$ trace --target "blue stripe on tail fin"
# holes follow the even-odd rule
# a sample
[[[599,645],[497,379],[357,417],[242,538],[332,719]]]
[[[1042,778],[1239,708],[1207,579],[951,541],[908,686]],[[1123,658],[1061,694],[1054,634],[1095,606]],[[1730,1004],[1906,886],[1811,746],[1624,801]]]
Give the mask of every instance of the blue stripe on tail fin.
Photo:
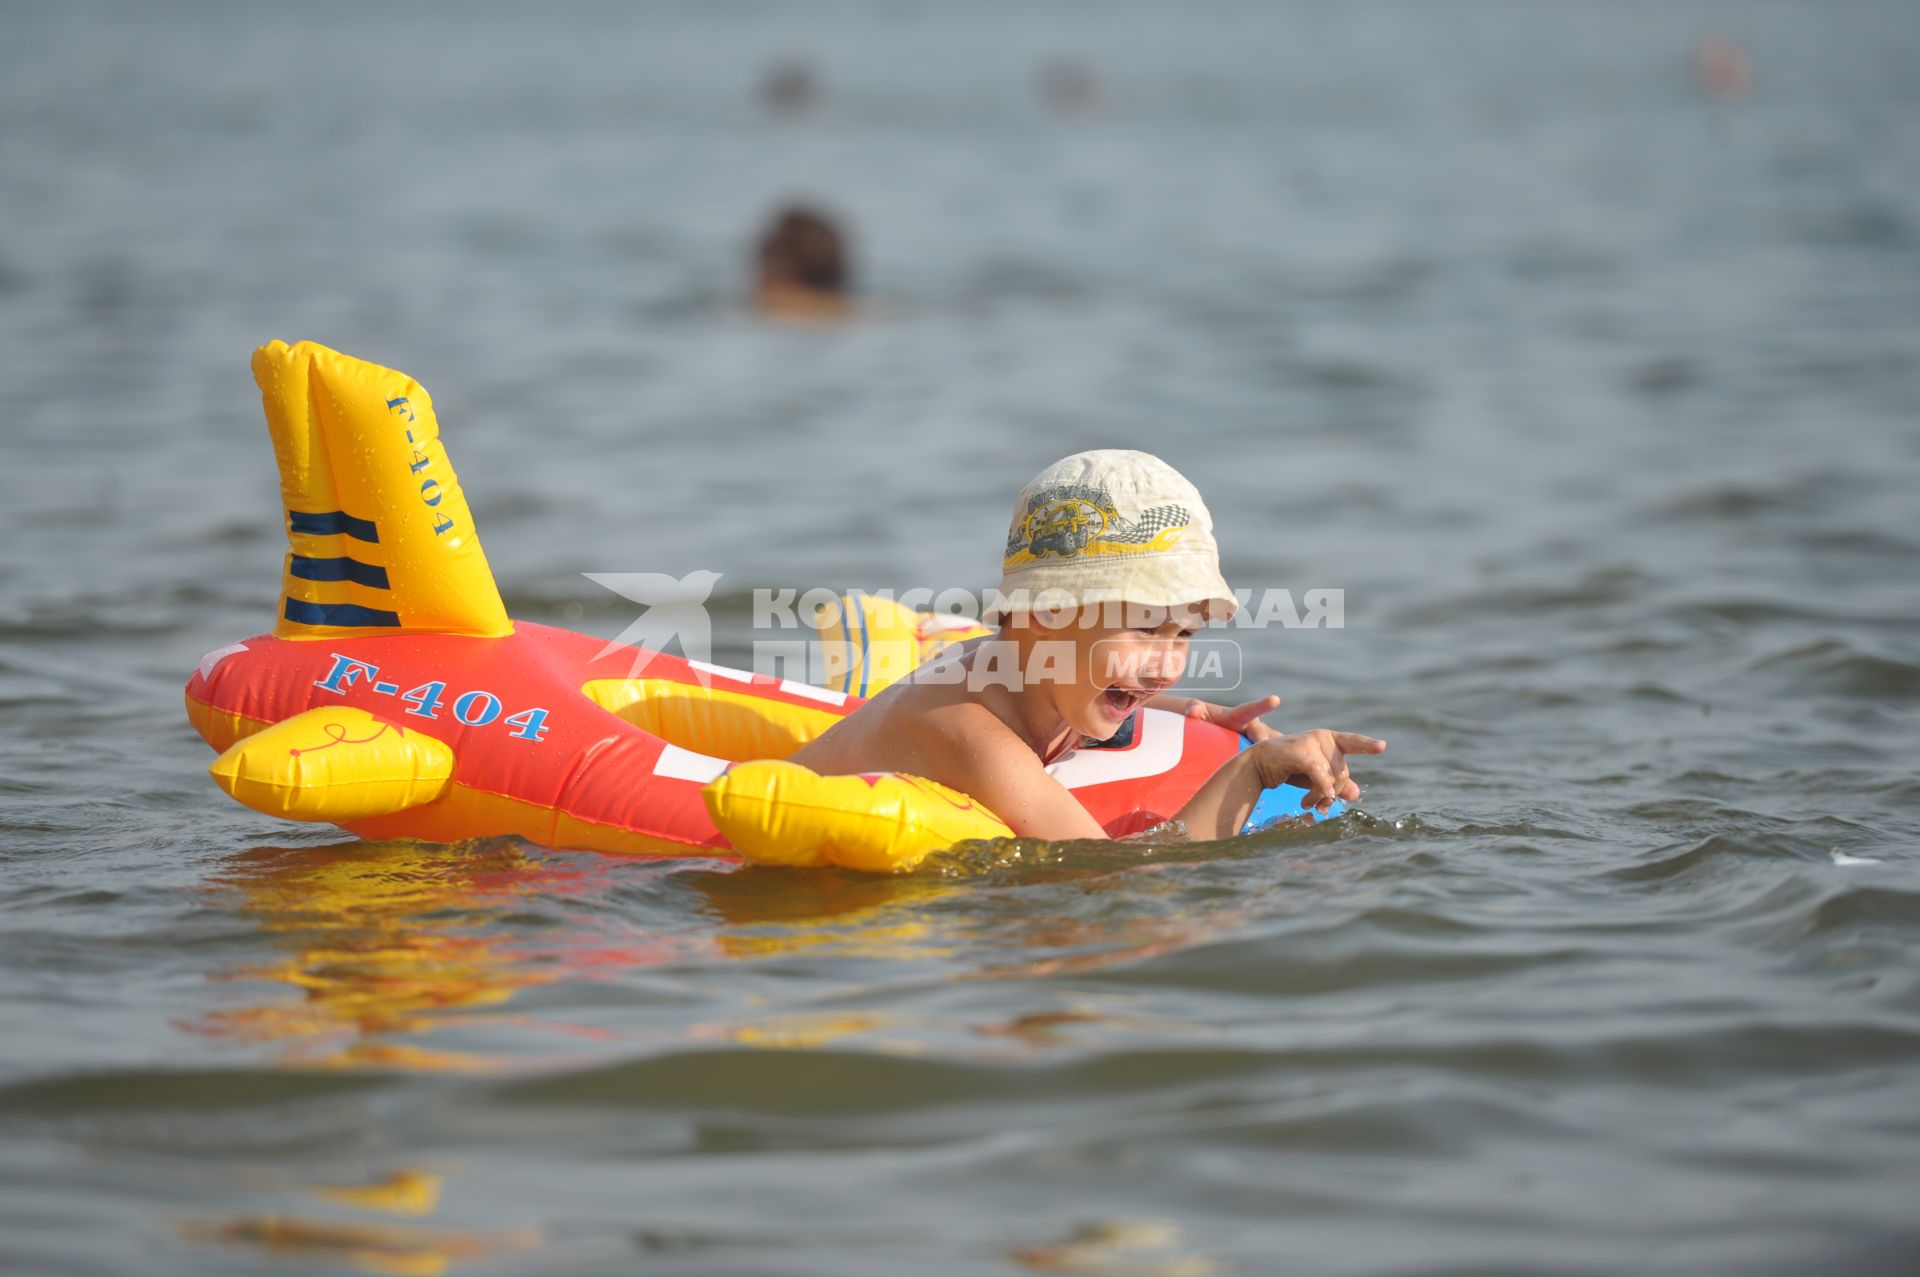
[[[378,565],[365,563],[350,557],[316,557],[294,554],[289,559],[289,571],[294,577],[315,582],[345,581],[374,588],[389,589],[389,579],[385,568]]]
[[[371,608],[349,603],[315,603],[288,597],[285,601],[284,615],[288,621],[303,625],[345,627],[399,627],[400,619],[396,612]]]
[[[351,516],[341,511],[315,512],[289,510],[290,530],[294,534],[325,535],[343,533],[355,539],[370,543],[378,543],[379,539],[375,522]]]

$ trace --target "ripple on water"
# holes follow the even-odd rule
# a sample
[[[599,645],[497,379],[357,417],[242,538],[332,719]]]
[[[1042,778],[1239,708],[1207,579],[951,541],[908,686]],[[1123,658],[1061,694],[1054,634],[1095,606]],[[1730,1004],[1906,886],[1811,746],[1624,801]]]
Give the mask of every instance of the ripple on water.
[[[1920,927],[1920,892],[1878,884],[1837,886],[1816,903],[1797,912],[1790,926],[1775,931],[1775,942],[1788,948],[1800,941],[1823,936],[1843,936],[1852,940],[1878,937],[1897,944],[1902,943]]]
[[[1758,519],[1773,515],[1818,512],[1825,508],[1817,481],[1782,482],[1778,483],[1731,481],[1718,481],[1676,495],[1655,506],[1652,512],[1654,518],[1661,521],[1718,523],[1730,519]]]
[[[1478,981],[1580,961],[1590,955],[1578,947],[1547,945],[1532,937],[1503,937],[1435,912],[1380,907],[1325,925],[1298,926],[1278,934],[1187,947],[1089,977],[1103,984],[1137,987],[1167,987],[1285,1000],[1316,997],[1353,990]]]
[[[1864,652],[1847,640],[1832,638],[1804,644],[1756,659],[1747,667],[1754,672],[1766,672],[1791,681],[1801,689],[1854,698],[1907,701],[1920,699],[1920,663]]]
[[[1607,871],[1604,877],[1620,882],[1661,886],[1698,885],[1738,871],[1743,861],[1794,859],[1824,862],[1827,851],[1810,841],[1778,834],[1757,835],[1717,832],[1685,844],[1671,844],[1643,853],[1636,863]]]
[[[1067,1101],[1158,1089],[1258,1074],[1266,1057],[1260,1051],[1179,1049],[1115,1051],[1054,1063],[1031,1065],[982,1064],[830,1049],[808,1051],[718,1050],[681,1051],[574,1072],[492,1084],[493,1099],[510,1105],[573,1106],[785,1114],[825,1123],[876,1118],[910,1111],[967,1110],[986,1102],[1041,1109]]]
[[[273,1069],[131,1069],[22,1080],[0,1086],[0,1115],[12,1125],[28,1128],[82,1126],[112,1141],[165,1147],[201,1128],[206,1140],[249,1139],[248,1126],[260,1141],[275,1141],[295,1130],[311,1133],[338,1125],[343,1106],[355,1109],[363,1098],[389,1086],[393,1080],[373,1073],[319,1072]]]

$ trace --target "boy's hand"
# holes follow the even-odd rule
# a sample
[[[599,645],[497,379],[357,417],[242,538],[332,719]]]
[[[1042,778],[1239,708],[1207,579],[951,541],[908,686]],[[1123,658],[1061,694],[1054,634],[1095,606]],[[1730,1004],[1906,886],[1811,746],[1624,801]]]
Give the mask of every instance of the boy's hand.
[[[1277,708],[1281,703],[1281,697],[1273,693],[1259,699],[1231,708],[1195,699],[1187,702],[1184,711],[1186,715],[1217,724],[1244,736],[1253,744],[1282,735],[1276,729],[1260,720],[1260,716]]]
[[[1358,798],[1360,790],[1349,774],[1345,756],[1353,754],[1377,754],[1385,750],[1386,742],[1359,734],[1320,729],[1289,735],[1277,735],[1249,749],[1264,789],[1290,782],[1309,791],[1301,806],[1325,812],[1336,798],[1351,802]]]

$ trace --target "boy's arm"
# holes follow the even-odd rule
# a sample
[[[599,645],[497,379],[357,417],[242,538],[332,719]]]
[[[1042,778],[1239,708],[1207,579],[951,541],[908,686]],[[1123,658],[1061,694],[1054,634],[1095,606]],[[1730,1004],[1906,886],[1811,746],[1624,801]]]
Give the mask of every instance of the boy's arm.
[[[915,749],[919,773],[961,792],[987,807],[1018,836],[1053,841],[1110,839],[1108,834],[1064,786],[1045,770],[1036,754],[995,719],[984,715],[978,720],[961,723],[950,720],[940,724],[940,736],[936,746]]]
[[[1161,694],[1146,702],[1148,707],[1162,709],[1215,723],[1247,737],[1255,743],[1280,735],[1277,730],[1260,720],[1260,716],[1277,708],[1281,703],[1280,696],[1271,694],[1235,707],[1229,707],[1193,698],[1170,694]]]
[[[1186,827],[1188,837],[1201,842],[1231,837],[1239,832],[1263,789],[1258,769],[1250,751],[1242,751],[1222,765],[1179,811],[1174,818]]]
[[[1386,748],[1385,742],[1358,734],[1318,729],[1257,743],[1224,763],[1177,814],[1195,840],[1225,839],[1238,833],[1263,789],[1290,782],[1309,790],[1303,804],[1324,812],[1335,799],[1357,800],[1360,788],[1352,780],[1345,759],[1348,754],[1378,754]]]
[[[1107,834],[1071,793],[1048,773],[1030,749],[990,716],[947,718],[937,726],[938,736],[902,759],[907,769],[958,790],[985,805],[1019,836],[1053,841],[1110,839]],[[1237,834],[1263,789],[1291,781],[1309,790],[1306,805],[1325,810],[1335,799],[1356,800],[1359,787],[1351,780],[1345,760],[1347,754],[1377,754],[1386,748],[1385,742],[1358,734],[1320,729],[1260,742],[1227,760],[1176,815],[1194,839],[1212,841]]]

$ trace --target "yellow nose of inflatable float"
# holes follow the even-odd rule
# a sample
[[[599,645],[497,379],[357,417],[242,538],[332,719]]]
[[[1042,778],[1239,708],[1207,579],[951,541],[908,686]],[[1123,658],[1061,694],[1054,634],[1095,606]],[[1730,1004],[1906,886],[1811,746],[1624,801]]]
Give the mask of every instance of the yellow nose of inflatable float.
[[[288,544],[275,629],[208,653],[186,683],[187,716],[220,755],[210,772],[229,796],[267,815],[337,824],[364,838],[445,841],[514,834],[546,846],[629,854],[738,857],[764,863],[899,871],[960,840],[1009,836],[1006,826],[961,795],[917,777],[821,777],[783,760],[873,693],[951,643],[982,632],[870,598],[845,599],[821,636],[846,648],[841,687],[822,687],[722,667],[507,618],[426,391],[409,377],[310,343],[272,343],[254,352],[253,365],[279,467]],[[1124,835],[1165,820],[1241,743],[1231,732],[1168,712],[1142,709],[1109,748],[1078,750],[1051,768],[1111,834]]]

